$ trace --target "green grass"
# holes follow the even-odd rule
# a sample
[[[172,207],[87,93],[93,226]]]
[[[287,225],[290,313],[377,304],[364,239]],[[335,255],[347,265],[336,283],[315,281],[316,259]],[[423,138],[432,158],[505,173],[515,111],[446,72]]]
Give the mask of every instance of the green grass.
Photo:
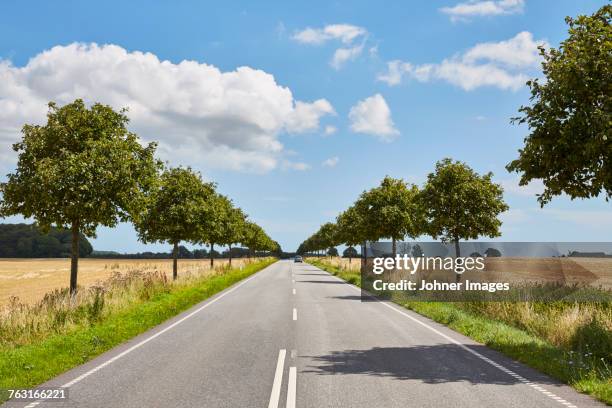
[[[157,325],[273,263],[274,258],[246,265],[243,269],[233,269],[222,274],[203,278],[182,286],[178,286],[166,292],[157,293],[147,300],[140,302],[136,301],[128,306],[107,316],[97,323],[77,327],[66,333],[52,334],[45,338],[27,345],[8,346],[0,348],[0,389],[22,388],[32,388],[72,368],[88,361],[104,352]],[[0,396],[0,402],[8,399],[6,394]]]
[[[440,323],[514,359],[534,368],[570,385],[579,391],[590,395],[612,406],[612,372],[603,358],[595,358],[589,355],[585,355],[574,350],[564,350],[549,343],[533,334],[490,317],[479,314],[475,311],[462,309],[461,304],[436,302],[411,302],[401,301],[396,303]],[[311,260],[307,262],[360,287],[361,280],[359,272],[342,270],[321,260]]]

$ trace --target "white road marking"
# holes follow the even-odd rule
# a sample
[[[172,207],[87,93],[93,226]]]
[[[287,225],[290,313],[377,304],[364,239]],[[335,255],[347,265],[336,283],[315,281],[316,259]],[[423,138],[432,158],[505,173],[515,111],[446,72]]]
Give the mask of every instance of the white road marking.
[[[295,308],[293,308],[293,319],[294,321],[297,320],[297,309]]]
[[[297,376],[296,367],[290,367],[289,371],[288,384],[287,397],[286,408],[296,408],[296,384]]]
[[[578,408],[577,406],[554,394],[537,384],[530,381],[502,365],[497,363],[472,349],[460,342],[432,327],[398,308],[387,303],[379,300],[378,303],[408,318],[442,337],[489,364],[510,375],[525,385],[529,385],[530,386],[544,395],[570,408]],[[329,274],[332,277],[340,281],[345,283],[350,287],[360,292],[361,294],[361,288],[347,282],[333,275]]]
[[[294,296],[296,294],[296,290],[294,287],[292,292]]]
[[[231,293],[257,276],[256,274],[239,283],[235,286],[219,295],[194,311],[190,313],[168,326],[117,355],[109,359],[88,371],[59,387],[68,388],[88,377],[92,374],[109,365],[133,351],[137,349],[183,322],[224,297]],[[23,408],[33,408],[45,400],[41,399],[31,403]]]
[[[279,352],[277,364],[274,379],[268,408],[276,408],[278,407],[281,389],[283,373],[284,369],[284,364],[286,353],[286,349],[281,349]]]

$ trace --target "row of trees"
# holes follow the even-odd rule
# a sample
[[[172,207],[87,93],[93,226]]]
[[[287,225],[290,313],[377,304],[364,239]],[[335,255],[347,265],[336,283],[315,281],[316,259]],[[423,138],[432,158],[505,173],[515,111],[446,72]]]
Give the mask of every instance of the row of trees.
[[[396,242],[407,237],[414,239],[425,234],[445,242],[453,242],[455,246],[456,256],[460,256],[459,241],[463,239],[475,239],[481,236],[495,237],[500,235],[500,214],[508,209],[503,199],[503,190],[501,186],[492,182],[492,172],[480,176],[466,164],[446,158],[437,163],[435,171],[429,174],[426,182],[422,188],[399,179],[386,176],[378,186],[362,193],[356,202],[338,216],[335,223],[329,222],[322,225],[320,229],[303,242],[297,250],[302,254],[329,249],[341,244],[352,246],[382,239],[391,239],[393,256],[397,253]]]
[[[22,140],[12,146],[19,156],[15,171],[7,176],[8,180],[0,185],[0,217],[18,214],[34,219],[45,232],[53,226],[69,229],[71,233],[71,266],[70,291],[74,294],[77,288],[79,249],[79,235],[94,237],[98,226],[112,227],[121,222],[132,222],[143,242],[169,242],[173,247],[173,278],[177,277],[178,248],[180,243],[207,244],[213,249],[215,244],[231,246],[240,243],[252,250],[278,251],[279,246],[226,197],[216,192],[216,184],[203,181],[200,174],[188,168],[168,168],[155,157],[156,143],[141,145],[138,136],[127,129],[129,120],[124,109],[116,112],[109,106],[96,103],[89,108],[79,99],[61,108],[51,101],[46,125],[25,125],[22,130]]]

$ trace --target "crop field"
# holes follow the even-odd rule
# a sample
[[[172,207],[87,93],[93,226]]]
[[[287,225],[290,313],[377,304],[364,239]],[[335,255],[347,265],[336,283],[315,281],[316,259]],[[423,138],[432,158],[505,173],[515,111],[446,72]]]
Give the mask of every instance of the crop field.
[[[40,300],[45,294],[57,289],[67,288],[69,284],[70,268],[70,259],[64,258],[55,258],[51,259],[0,259],[0,305],[7,304],[11,297],[18,297],[20,302],[31,304]],[[78,285],[88,287],[109,279],[114,273],[145,272],[160,272],[171,278],[172,274],[172,259],[88,259],[79,259]],[[188,274],[198,276],[210,273],[210,259],[180,259],[178,263],[179,271],[179,276]],[[215,268],[221,268],[227,265],[228,259],[215,259],[214,264]],[[232,260],[233,266],[239,266],[245,263],[246,258]]]
[[[467,272],[463,275],[469,279],[475,280],[477,274],[483,275],[484,280],[497,281],[503,280],[511,282],[557,282],[562,281],[570,284],[575,283],[587,283],[592,286],[612,289],[612,258],[531,258],[509,257],[485,258],[485,272]],[[322,258],[325,262],[348,271],[359,271],[361,263],[359,258],[350,259],[334,257],[330,258]],[[437,278],[450,277],[447,271],[438,271],[441,276],[430,276]]]

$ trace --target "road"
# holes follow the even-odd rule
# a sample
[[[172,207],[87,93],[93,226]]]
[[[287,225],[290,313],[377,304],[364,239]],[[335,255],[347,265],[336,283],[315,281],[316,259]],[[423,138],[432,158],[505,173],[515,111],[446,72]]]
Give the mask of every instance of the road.
[[[358,289],[310,265],[280,261],[171,320],[104,354],[48,382],[44,386],[69,386],[69,402],[6,403],[11,407],[102,407],[106,408],[155,407],[266,407],[270,408],[377,407],[498,407],[598,407],[602,404],[430,320],[392,304],[380,302],[361,302]]]

